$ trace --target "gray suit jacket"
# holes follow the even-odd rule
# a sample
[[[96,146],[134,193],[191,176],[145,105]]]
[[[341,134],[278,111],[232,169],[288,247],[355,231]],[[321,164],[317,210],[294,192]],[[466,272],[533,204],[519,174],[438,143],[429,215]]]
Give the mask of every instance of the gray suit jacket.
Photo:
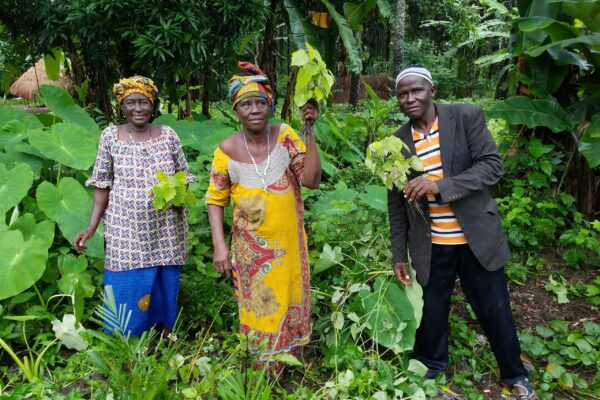
[[[508,261],[510,254],[508,246],[498,213],[498,205],[488,192],[488,187],[497,183],[503,174],[503,166],[494,141],[486,125],[483,109],[475,106],[462,104],[436,104],[439,125],[440,149],[444,178],[437,182],[440,192],[437,199],[441,203],[450,203],[472,251],[484,268],[491,271],[499,269]],[[425,286],[429,281],[432,248],[430,223],[426,197],[425,196],[412,205],[405,201],[403,194],[395,188],[388,192],[388,208],[390,223],[393,257],[394,262],[407,262],[409,253],[420,284]],[[412,137],[410,121],[393,134],[408,145],[410,153],[406,152],[406,156],[415,155],[416,151]],[[415,172],[408,179],[418,176],[422,172]]]

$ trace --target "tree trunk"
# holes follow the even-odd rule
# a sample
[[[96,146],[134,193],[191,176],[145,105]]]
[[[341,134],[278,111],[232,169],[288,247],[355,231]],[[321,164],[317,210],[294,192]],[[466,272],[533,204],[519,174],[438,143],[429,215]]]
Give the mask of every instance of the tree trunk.
[[[284,101],[282,108],[281,114],[281,118],[288,122],[291,118],[293,98],[295,91],[295,86],[299,69],[297,66],[293,66],[291,72],[290,77],[287,84]]]
[[[454,93],[457,98],[463,98],[468,97],[469,87],[469,77],[468,68],[467,51],[466,46],[461,47],[463,48],[458,49],[456,56],[457,56],[457,69],[456,71],[458,80],[461,84],[455,88],[455,93]]]
[[[206,63],[203,69],[202,74],[202,92],[201,96],[202,106],[202,114],[206,116],[209,120],[211,118],[209,109],[210,105],[210,101],[208,89],[208,83],[210,70],[208,68],[208,64]]]
[[[276,72],[276,43],[274,39],[274,31],[275,13],[276,15],[279,0],[270,0],[270,18],[267,19],[267,23],[265,27],[264,34],[259,56],[258,57],[258,64],[259,66],[272,83],[273,89],[276,94],[276,83],[277,79]]]
[[[403,60],[404,33],[405,29],[405,11],[406,7],[405,0],[398,0],[397,3],[395,19],[394,32],[392,36],[393,44],[393,60],[392,71],[394,79],[398,75],[402,68]]]
[[[351,76],[349,95],[349,104],[354,108],[356,108],[358,104],[360,87],[360,74],[356,74],[352,73]]]

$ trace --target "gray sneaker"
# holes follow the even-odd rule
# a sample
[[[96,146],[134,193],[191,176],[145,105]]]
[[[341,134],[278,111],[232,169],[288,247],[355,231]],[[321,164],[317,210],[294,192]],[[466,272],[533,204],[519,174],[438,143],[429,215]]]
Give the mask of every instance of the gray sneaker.
[[[534,390],[527,378],[522,378],[512,385],[511,390],[513,395],[516,400],[539,400],[539,399]]]

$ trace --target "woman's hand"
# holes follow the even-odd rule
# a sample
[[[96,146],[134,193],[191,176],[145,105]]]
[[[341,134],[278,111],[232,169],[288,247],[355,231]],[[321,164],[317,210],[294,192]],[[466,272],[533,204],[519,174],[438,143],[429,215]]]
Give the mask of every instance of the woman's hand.
[[[231,256],[230,251],[226,244],[224,243],[220,245],[215,247],[213,259],[215,266],[216,271],[223,274],[223,272],[226,276],[230,276],[231,264]]]
[[[76,235],[73,241],[73,247],[77,253],[80,253],[86,250],[85,242],[89,239],[92,238],[95,233],[96,229],[90,228],[92,227],[87,227],[86,229],[76,234]]]

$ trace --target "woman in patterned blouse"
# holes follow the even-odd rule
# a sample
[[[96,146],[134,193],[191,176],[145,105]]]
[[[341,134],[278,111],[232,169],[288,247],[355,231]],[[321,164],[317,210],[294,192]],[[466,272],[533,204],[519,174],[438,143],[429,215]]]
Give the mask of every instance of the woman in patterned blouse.
[[[161,327],[168,333],[173,326],[177,315],[176,297],[179,289],[180,270],[187,257],[187,215],[185,209],[170,208],[165,211],[155,210],[152,205],[153,197],[149,190],[157,183],[156,175],[159,170],[169,175],[182,171],[188,172],[188,183],[193,181],[179,138],[169,126],[152,125],[157,88],[150,79],[138,76],[120,80],[113,89],[127,124],[107,126],[101,136],[92,177],[85,183],[95,187],[92,213],[88,227],[76,235],[73,244],[78,253],[85,250],[85,241],[94,235],[101,219],[104,223],[105,245],[105,265],[104,286],[111,286],[117,306],[124,304],[131,315],[125,333],[137,336],[154,326]],[[115,326],[107,319],[105,328],[107,332],[124,328]]]
[[[233,274],[240,319],[240,331],[254,336],[249,342],[256,349],[259,342],[266,341],[266,351],[260,352],[257,367],[273,360],[273,356],[283,353],[295,353],[309,340],[311,331],[310,286],[307,245],[304,228],[301,186],[317,188],[320,182],[321,168],[314,137],[311,130],[305,137],[306,145],[288,125],[268,123],[269,112],[274,109],[275,101],[270,82],[257,67],[249,63],[240,63],[241,73],[231,78],[229,91],[235,113],[244,128],[222,142],[215,151],[210,184],[206,197],[214,247],[214,261],[217,271],[228,275]],[[233,201],[233,217],[231,241],[231,251],[224,238],[223,208]],[[271,364],[276,369],[282,365]]]

